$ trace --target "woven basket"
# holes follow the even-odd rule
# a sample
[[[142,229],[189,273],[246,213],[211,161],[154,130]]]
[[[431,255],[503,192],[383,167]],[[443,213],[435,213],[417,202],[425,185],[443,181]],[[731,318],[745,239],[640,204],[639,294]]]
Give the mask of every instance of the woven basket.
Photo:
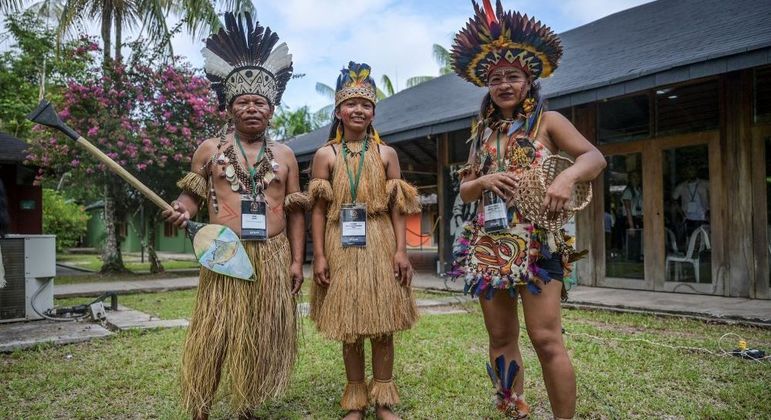
[[[571,199],[566,203],[566,208],[555,213],[550,213],[544,210],[543,204],[548,188],[559,173],[571,166],[575,162],[560,155],[550,155],[543,160],[540,165],[527,170],[520,180],[514,195],[518,209],[525,218],[539,226],[551,231],[556,231],[562,228],[575,213],[585,208],[592,199],[592,188],[589,182],[576,183]]]

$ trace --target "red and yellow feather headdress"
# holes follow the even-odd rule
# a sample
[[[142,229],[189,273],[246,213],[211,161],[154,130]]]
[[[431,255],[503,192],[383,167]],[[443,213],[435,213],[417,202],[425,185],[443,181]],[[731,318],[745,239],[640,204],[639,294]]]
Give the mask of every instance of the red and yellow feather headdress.
[[[457,33],[451,51],[453,68],[460,77],[478,86],[486,86],[488,77],[492,70],[500,66],[515,66],[534,78],[550,76],[557,67],[562,54],[562,46],[559,38],[551,29],[540,22],[514,11],[504,11],[500,0],[496,0],[496,10],[494,11],[489,0],[483,0],[483,9],[473,0],[475,14],[462,30]]]

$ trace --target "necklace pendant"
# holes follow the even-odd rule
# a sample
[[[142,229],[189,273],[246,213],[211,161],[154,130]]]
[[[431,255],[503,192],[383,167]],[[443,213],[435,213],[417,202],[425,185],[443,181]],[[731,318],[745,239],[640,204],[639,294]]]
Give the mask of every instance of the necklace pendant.
[[[234,178],[236,174],[235,168],[231,165],[228,165],[225,169],[225,174],[228,179]]]
[[[270,163],[272,168],[274,172],[279,170],[280,166],[277,161],[273,160],[271,160]]]
[[[263,177],[263,181],[266,186],[274,179],[275,179],[275,173],[271,171],[268,171]]]

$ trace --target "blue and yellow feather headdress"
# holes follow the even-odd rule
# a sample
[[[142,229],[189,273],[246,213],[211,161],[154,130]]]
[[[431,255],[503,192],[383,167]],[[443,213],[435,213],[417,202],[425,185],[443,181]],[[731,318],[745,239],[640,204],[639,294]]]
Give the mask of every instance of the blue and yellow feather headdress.
[[[337,80],[335,98],[335,108],[345,100],[358,97],[366,99],[370,101],[374,104],[377,98],[375,81],[371,77],[371,70],[370,66],[364,63],[356,63],[352,61],[348,63],[348,68],[343,68]]]
[[[489,0],[483,0],[483,8],[472,0],[475,14],[461,31],[456,34],[451,51],[453,69],[461,77],[478,86],[486,86],[489,73],[498,66],[511,66],[519,68],[534,78],[544,78],[550,76],[557,67],[562,54],[562,47],[560,39],[551,29],[535,19],[514,11],[504,11],[500,0],[496,0],[496,10],[494,11]]]

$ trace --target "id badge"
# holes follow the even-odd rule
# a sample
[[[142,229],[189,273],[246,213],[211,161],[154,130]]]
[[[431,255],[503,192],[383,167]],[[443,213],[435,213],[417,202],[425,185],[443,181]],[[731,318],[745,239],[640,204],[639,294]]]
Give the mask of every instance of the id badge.
[[[343,247],[366,247],[366,234],[367,212],[366,205],[360,204],[344,204],[341,209],[340,219],[341,227],[341,239]]]
[[[266,212],[267,208],[266,203],[263,197],[259,196],[255,198],[249,195],[241,195],[241,240],[266,240],[268,237]]]
[[[484,216],[484,227],[486,232],[496,232],[507,228],[509,223],[506,203],[501,197],[490,191],[485,191],[483,194]]]
[[[704,217],[704,211],[702,207],[699,202],[694,201],[690,201],[687,204],[686,218],[693,220],[702,220]]]

